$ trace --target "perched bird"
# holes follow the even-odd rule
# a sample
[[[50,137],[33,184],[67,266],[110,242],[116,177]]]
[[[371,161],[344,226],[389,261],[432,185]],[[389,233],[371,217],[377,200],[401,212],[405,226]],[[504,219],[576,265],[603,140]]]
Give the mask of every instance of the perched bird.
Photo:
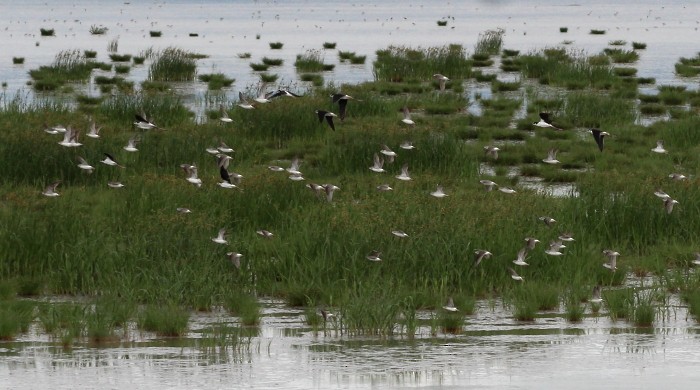
[[[240,261],[243,256],[242,254],[235,252],[227,252],[226,254],[229,259],[234,266],[238,269],[240,269]]]
[[[493,254],[487,250],[480,250],[480,249],[474,251],[475,257],[475,264],[473,265],[478,266],[481,262],[482,260],[490,258]]]
[[[135,114],[135,120],[134,125],[139,128],[143,130],[148,130],[156,128],[157,129],[158,128],[152,120],[148,119],[144,112],[142,110],[141,114]]]
[[[332,130],[335,131],[335,127],[333,121],[333,117],[336,117],[337,115],[331,112],[321,110],[317,110],[314,112],[318,115],[319,123],[322,123],[325,117],[325,119]]]
[[[138,150],[136,147],[137,143],[140,142],[140,138],[136,135],[133,135],[128,141],[127,145],[123,147],[124,150],[130,152],[137,152]]]
[[[441,185],[437,185],[437,189],[429,194],[431,195],[438,198],[442,198],[448,196],[444,191],[443,187]]]
[[[56,197],[60,196],[60,194],[56,192],[57,185],[58,186],[61,182],[62,181],[57,181],[47,186],[42,193],[42,195],[49,197]]]
[[[593,289],[591,298],[589,300],[590,303],[595,304],[600,304],[602,301],[602,286],[600,285],[595,285]]]
[[[412,180],[409,174],[408,169],[408,165],[406,162],[402,167],[401,172],[399,175],[395,176],[397,179],[404,181],[408,181]]]
[[[605,136],[609,136],[610,134],[606,132],[599,129],[593,128],[591,128],[590,131],[601,152],[603,151],[604,145],[604,138]]]
[[[525,262],[527,254],[527,247],[524,247],[518,252],[516,260],[512,260],[515,265],[523,266],[527,266],[529,264]]]
[[[652,152],[663,154],[667,153],[667,151],[664,147],[664,144],[662,140],[657,140],[657,142],[656,147],[651,149]]]
[[[87,171],[87,173],[91,173],[93,172],[95,168],[88,163],[84,158],[79,156],[78,158],[78,162],[77,166],[81,169]]]
[[[484,180],[480,180],[480,184],[482,184],[487,192],[489,192],[493,190],[494,188],[498,187],[498,184],[490,180],[482,179]]]
[[[219,244],[223,244],[224,245],[229,243],[226,239],[226,228],[222,228],[218,231],[218,235],[215,237],[211,238],[212,241]]]
[[[542,216],[538,218],[540,219],[539,220],[543,221],[544,224],[550,227],[554,225],[553,224],[557,222],[555,219],[547,216]]]
[[[544,159],[542,161],[548,164],[558,164],[561,162],[560,161],[556,159],[556,157],[558,150],[556,149],[550,149],[548,152],[548,156]]]
[[[510,267],[508,267],[508,271],[510,272],[511,276],[512,279],[518,281],[524,281],[524,279],[519,275],[518,275],[516,271]]]
[[[403,122],[404,124],[411,125],[415,125],[415,123],[411,118],[410,112],[407,106],[404,106],[403,110],[403,114],[404,118],[400,121]]]
[[[334,104],[338,103],[339,107],[339,117],[341,121],[345,118],[346,114],[346,110],[347,104],[349,99],[355,99],[351,96],[346,94],[340,93],[336,93],[331,96],[333,105]]]
[[[498,152],[501,149],[495,146],[487,145],[488,146],[484,146],[484,150],[487,157],[491,157],[495,160],[499,159],[498,158]]]
[[[124,166],[120,165],[113,156],[107,153],[104,153],[105,158],[99,162],[111,166],[117,166],[121,168],[124,168]]]
[[[457,312],[459,310],[455,307],[454,302],[452,297],[449,297],[447,303],[442,308],[447,311],[453,312]]]
[[[273,237],[274,235],[273,233],[267,230],[263,229],[255,231],[257,234],[264,238],[268,238],[269,239]]]
[[[92,138],[96,139],[100,137],[99,133],[102,128],[101,127],[97,127],[95,122],[91,120],[90,128],[86,136]]]
[[[108,182],[108,187],[116,189],[121,188],[125,187],[123,186],[125,185],[120,182],[116,181],[112,181]]]
[[[606,268],[611,269],[609,270],[614,271],[618,268],[616,266],[617,258],[620,254],[616,251],[615,251],[607,249],[603,251],[603,254],[608,257],[608,263],[604,263],[603,266]]]
[[[537,239],[532,237],[526,237],[525,240],[527,249],[530,250],[531,250],[535,248],[536,244],[540,242],[541,241]]]
[[[671,213],[673,209],[674,205],[679,203],[678,201],[671,198],[672,197],[668,197],[664,199],[664,206],[667,213],[667,214],[671,214]]]
[[[229,116],[224,105],[222,103],[220,106],[220,119],[219,117],[220,122],[225,123],[230,123],[233,121],[232,120]]]
[[[446,82],[450,80],[449,78],[441,74],[434,74],[433,77],[439,84],[440,91],[443,92],[445,91]]]
[[[563,130],[553,125],[549,113],[541,112],[539,114],[540,119],[538,122],[534,122],[533,125],[538,127],[545,128],[550,128],[556,130]]]
[[[394,189],[387,184],[382,184],[378,186],[375,188],[379,191],[390,191]]]
[[[386,172],[383,168],[384,160],[376,153],[375,152],[373,160],[373,164],[369,169],[374,172],[379,173]]]
[[[403,231],[401,230],[393,230],[391,233],[395,236],[401,238],[405,238],[409,237],[409,235]]]
[[[239,100],[237,105],[242,108],[248,110],[256,108],[245,98],[245,96],[241,93],[243,92],[239,91]]]
[[[377,262],[382,260],[380,256],[381,256],[381,252],[377,250],[372,250],[369,254],[365,255],[367,260]]]

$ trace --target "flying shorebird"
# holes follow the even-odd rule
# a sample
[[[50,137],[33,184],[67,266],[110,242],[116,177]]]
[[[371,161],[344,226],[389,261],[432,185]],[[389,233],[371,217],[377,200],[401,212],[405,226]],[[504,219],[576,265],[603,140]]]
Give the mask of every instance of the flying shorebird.
[[[244,96],[240,90],[239,92],[239,101],[237,105],[242,108],[250,110],[255,108]]]
[[[230,123],[233,121],[232,120],[229,116],[224,105],[222,104],[220,104],[220,119],[219,117],[220,122],[225,123]]]
[[[564,130],[553,125],[549,113],[541,112],[539,114],[540,119],[538,122],[534,122],[533,125],[538,127],[545,128],[550,128],[556,130]]]
[[[336,190],[340,190],[340,188],[339,187],[332,184],[324,184],[320,186],[325,190],[326,195],[326,199],[328,202],[332,202],[334,193]]]
[[[339,117],[341,121],[345,119],[346,113],[346,109],[348,100],[355,99],[351,96],[346,94],[340,93],[336,93],[331,96],[333,105],[334,104],[338,103],[339,107]]]
[[[488,146],[484,146],[484,150],[487,157],[491,157],[495,160],[499,159],[498,158],[498,151],[500,151],[500,148],[490,145],[486,145]]]
[[[213,147],[209,147],[205,149],[207,153],[214,155],[218,155],[219,153],[219,152],[218,148]]]
[[[226,228],[222,228],[218,231],[218,235],[215,237],[211,238],[212,241],[216,243],[225,245],[229,243],[226,239]]]
[[[410,150],[415,149],[415,146],[413,146],[412,142],[407,140],[407,141],[402,142],[399,147],[402,149],[406,150]]]
[[[188,214],[192,212],[189,208],[179,207],[175,210],[179,213],[182,214]]]
[[[274,234],[267,230],[261,229],[262,230],[257,230],[256,233],[261,236],[261,237],[270,239],[271,238],[275,235]]]
[[[662,190],[661,189],[657,189],[653,194],[663,200],[664,200],[671,197],[670,196]]]
[[[559,240],[561,241],[568,242],[575,241],[575,239],[573,238],[571,233],[565,232],[566,233],[561,233],[558,237]]]
[[[262,104],[266,104],[271,102],[272,101],[268,98],[275,92],[266,93],[265,90],[265,84],[264,84],[259,88],[258,95],[258,96],[253,99],[256,102]]]
[[[303,174],[291,174],[288,178],[293,181],[303,181],[306,179],[301,175]]]
[[[320,198],[325,190],[325,188],[321,185],[314,183],[310,183],[306,184],[306,187],[312,190],[318,198]]]
[[[231,148],[222,141],[220,141],[220,143],[218,147],[216,148],[222,153],[234,153],[234,149]]]
[[[442,186],[438,184],[436,190],[430,193],[430,195],[431,195],[438,198],[442,198],[448,196],[444,191],[443,186]]]
[[[553,148],[548,151],[548,156],[544,159],[542,161],[548,164],[558,164],[561,162],[560,161],[556,159],[556,157],[558,150]]]
[[[411,118],[410,112],[407,106],[404,106],[403,110],[403,114],[404,118],[400,121],[403,122],[404,124],[411,125],[415,125],[415,123]]]
[[[444,92],[445,90],[446,82],[450,80],[449,78],[441,74],[434,74],[433,77],[435,80],[439,82],[439,87],[441,92]]]
[[[85,135],[88,137],[96,139],[100,137],[99,133],[102,128],[103,127],[97,127],[95,122],[91,121],[89,132]]]
[[[111,166],[117,166],[121,168],[124,168],[124,166],[120,165],[113,156],[107,153],[104,153],[105,158],[99,162]]]
[[[376,153],[374,154],[373,165],[369,169],[374,172],[379,173],[386,172],[383,168],[384,160]]]
[[[365,255],[367,260],[377,262],[382,260],[380,256],[381,256],[381,252],[377,250],[372,250],[369,254]]]
[[[552,256],[561,256],[564,254],[559,250],[565,248],[567,247],[560,241],[551,241],[547,250],[544,251],[545,254]]]
[[[298,157],[294,157],[289,168],[286,169],[286,171],[293,175],[302,175],[302,174],[299,170],[299,169],[301,162]]]
[[[233,184],[229,173],[226,168],[222,167],[220,167],[220,176],[222,179],[222,181],[216,184],[219,186],[226,189],[230,189],[237,188],[235,184]]]
[[[229,164],[232,157],[222,153],[220,153],[216,155],[217,159],[217,166],[220,168],[228,169]]]
[[[268,166],[268,169],[274,172],[284,172],[285,170],[285,168],[278,166],[272,165],[274,166]]]
[[[379,191],[390,191],[394,189],[387,184],[382,184],[378,186],[375,188]]]
[[[60,194],[56,192],[57,185],[58,186],[61,182],[62,181],[57,181],[47,186],[42,193],[42,195],[49,197],[56,197],[60,196]]]
[[[529,264],[525,262],[527,255],[527,247],[524,247],[518,252],[516,260],[513,260],[513,264],[521,266],[525,266],[529,265]]]
[[[483,250],[479,249],[474,251],[475,257],[475,261],[474,266],[478,266],[481,262],[482,260],[490,258],[493,254],[487,250]]]
[[[95,168],[88,163],[84,158],[79,156],[78,158],[78,162],[77,166],[81,169],[87,171],[87,173],[91,173],[93,172]]]
[[[664,199],[664,206],[667,213],[667,214],[671,214],[671,213],[673,209],[674,205],[679,203],[678,201],[671,198],[672,197],[668,197]]]
[[[325,119],[332,130],[335,131],[335,127],[333,121],[333,117],[336,117],[337,115],[331,112],[326,111],[322,110],[317,110],[314,112],[318,115],[319,123],[322,123],[325,117]]]
[[[240,260],[243,256],[242,254],[235,252],[227,252],[226,254],[229,259],[234,266],[238,269],[240,269]]]
[[[680,173],[672,173],[668,175],[669,178],[673,180],[680,181],[687,179],[687,176],[684,175]]]
[[[547,216],[543,216],[539,217],[539,220],[543,221],[544,224],[550,227],[554,225],[553,224],[557,222],[555,219]]]
[[[135,121],[133,124],[137,127],[143,130],[148,130],[156,128],[157,129],[158,128],[152,120],[148,118],[147,117],[143,111],[142,110],[141,114],[135,114]]]
[[[398,179],[404,181],[408,181],[412,180],[409,174],[408,169],[408,163],[404,163],[401,169],[401,173],[399,175],[395,176]]]
[[[535,248],[536,244],[540,242],[541,241],[537,239],[532,237],[526,237],[525,239],[528,250],[531,250]]]
[[[286,89],[279,89],[275,91],[267,94],[266,97],[269,99],[273,99],[279,97],[292,97],[296,98],[297,97],[301,97],[301,95],[295,94],[291,92]]]
[[[49,134],[56,135],[54,134],[65,133],[67,129],[63,125],[49,126],[45,123],[44,124],[44,131]]]
[[[195,164],[189,165],[191,164],[181,164],[180,166],[185,172],[187,176],[186,179],[189,183],[193,184],[198,187],[201,187],[202,183],[202,181],[198,176],[198,169]]]
[[[396,157],[397,155],[394,151],[390,149],[387,145],[383,144],[381,148],[381,151],[379,152],[388,157]]]
[[[409,235],[403,231],[401,230],[393,230],[391,233],[395,236],[401,238],[407,238]]]
[[[482,184],[487,192],[489,192],[493,190],[494,188],[498,187],[498,184],[490,180],[482,179],[484,180],[480,180],[480,184]]]
[[[108,187],[116,189],[121,188],[125,187],[123,186],[125,185],[120,182],[116,181],[112,181],[108,182]]]
[[[58,144],[67,147],[77,147],[83,145],[78,142],[79,132],[78,130],[72,130],[70,124],[64,133],[64,137],[62,141],[58,142]]]
[[[508,194],[515,194],[516,192],[517,191],[513,189],[508,187],[500,187],[497,189],[501,192]]]
[[[336,317],[335,316],[334,314],[329,312],[324,309],[320,309],[320,312],[322,317],[324,321],[324,323],[328,321],[328,320],[332,320]]]
[[[667,153],[667,151],[664,147],[664,144],[662,140],[657,140],[656,147],[650,150],[653,152],[663,154]]]
[[[509,267],[507,268],[511,275],[511,278],[514,280],[523,282],[525,280],[519,275],[517,273],[513,268]]]
[[[697,252],[693,255],[695,255],[695,259],[692,262],[692,264],[700,266],[700,252]]]
[[[607,249],[603,251],[603,254],[608,257],[609,262],[602,265],[606,268],[611,269],[609,270],[614,271],[617,269],[616,264],[617,258],[620,254],[616,251],[615,251]]]
[[[455,307],[454,302],[452,297],[449,297],[447,303],[442,308],[447,311],[453,312],[457,312],[459,310]]]
[[[596,285],[593,289],[591,298],[589,300],[590,303],[595,304],[599,304],[603,301],[602,296],[602,286],[600,285]]]
[[[130,152],[137,152],[138,150],[136,147],[137,143],[140,142],[140,138],[136,135],[133,135],[128,141],[127,145],[123,147],[124,150]]]
[[[610,134],[606,132],[599,129],[593,128],[591,128],[590,131],[601,152],[603,151],[604,145],[604,138],[605,136],[609,136]]]

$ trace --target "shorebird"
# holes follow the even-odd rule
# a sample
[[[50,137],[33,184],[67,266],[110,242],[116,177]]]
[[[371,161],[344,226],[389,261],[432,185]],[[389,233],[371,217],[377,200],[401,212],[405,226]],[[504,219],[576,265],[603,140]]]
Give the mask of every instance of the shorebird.
[[[257,230],[256,233],[261,236],[261,237],[270,239],[271,238],[275,235],[274,234],[267,230],[261,229],[262,230]]]
[[[473,265],[478,266],[481,262],[482,260],[490,258],[493,254],[487,250],[476,250],[474,251],[475,257],[475,264]]]
[[[560,161],[556,159],[556,157],[558,150],[556,149],[550,149],[548,152],[548,156],[544,159],[542,161],[548,164],[558,164],[561,162]]]
[[[604,138],[605,136],[609,136],[610,134],[606,132],[599,129],[593,128],[591,128],[590,131],[601,152],[603,151],[604,145]]]
[[[335,131],[335,127],[333,121],[333,117],[336,117],[337,115],[331,112],[321,110],[317,110],[314,112],[318,115],[319,123],[322,123],[325,117],[325,119],[332,130]]]
[[[407,106],[404,106],[403,110],[403,114],[404,118],[400,121],[403,122],[404,124],[411,125],[415,125],[415,123],[411,118],[410,112]]]
[[[62,181],[57,181],[47,186],[42,193],[42,195],[49,197],[56,197],[60,196],[60,194],[56,192],[57,185],[58,186],[61,182]]]
[[[452,297],[449,297],[447,303],[442,308],[447,311],[453,312],[457,312],[459,310],[455,307],[454,302]]]
[[[508,187],[500,187],[497,189],[501,192],[508,194],[515,194],[516,192],[517,191],[513,189]]]
[[[266,104],[271,102],[272,101],[268,98],[275,92],[266,93],[265,90],[265,84],[263,84],[259,89],[257,98],[252,99],[258,103],[262,104]]]
[[[131,152],[137,152],[138,150],[136,147],[137,143],[140,142],[140,138],[136,135],[133,135],[128,141],[127,145],[122,148],[126,151]]]
[[[54,134],[65,133],[67,129],[63,125],[49,126],[45,123],[44,124],[44,131],[49,134],[56,135]]]
[[[215,237],[211,238],[212,241],[219,244],[223,244],[224,245],[229,243],[226,239],[226,228],[222,228],[218,231],[218,235]]]
[[[188,164],[181,164],[180,166],[185,172],[187,176],[186,179],[188,182],[200,188],[202,184],[202,180],[198,177],[198,168],[193,163],[192,165]]]
[[[279,97],[301,97],[301,95],[295,94],[291,92],[286,89],[279,89],[275,91],[267,94],[266,97],[269,99],[273,99]]]
[[[218,148],[213,147],[209,147],[205,149],[206,152],[213,155],[218,155],[219,153],[219,152]]]
[[[237,188],[235,184],[233,184],[229,173],[226,168],[222,167],[220,167],[220,176],[222,179],[222,181],[216,184],[219,186],[226,189],[230,189]]]
[[[255,108],[244,96],[240,90],[239,92],[239,100],[237,105],[242,108],[250,110]]]
[[[240,269],[240,260],[243,256],[242,254],[235,252],[227,252],[226,254],[229,259],[234,266],[238,269]]]
[[[339,117],[341,121],[345,119],[346,113],[346,109],[348,100],[355,99],[351,96],[346,94],[340,93],[335,94],[331,95],[333,105],[334,104],[338,103],[339,107]]]
[[[300,174],[291,174],[288,178],[293,181],[303,181],[306,179]]]
[[[332,202],[334,193],[336,190],[340,190],[340,188],[332,184],[324,184],[321,186],[325,191],[326,195],[326,199],[328,202]]]
[[[77,147],[83,145],[78,142],[79,132],[78,130],[73,130],[69,125],[64,133],[64,137],[62,141],[58,142],[59,145],[66,147]]]
[[[498,158],[498,152],[501,149],[495,146],[488,145],[483,148],[487,157],[491,157],[495,160],[499,159]]]
[[[365,255],[367,260],[377,262],[382,260],[380,256],[381,256],[381,252],[377,250],[372,250],[369,254]]]
[[[409,174],[408,169],[408,163],[404,163],[401,169],[401,173],[399,175],[395,176],[398,179],[404,181],[408,181],[412,180]]]
[[[667,214],[671,214],[671,213],[673,209],[674,205],[679,203],[678,201],[671,198],[672,197],[668,197],[664,199],[664,206],[667,213]]]
[[[316,196],[320,198],[322,194],[325,190],[325,188],[321,185],[314,183],[310,183],[306,184],[306,187],[310,189],[314,192]]]
[[[179,213],[182,214],[188,214],[192,212],[189,208],[179,207],[175,210]]]
[[[220,119],[219,117],[220,122],[225,123],[230,123],[233,121],[232,120],[229,116],[224,105],[222,104],[220,104]]]
[[[509,273],[510,271],[511,277],[512,279],[518,281],[524,281],[524,279],[519,275],[517,273],[513,268],[509,267],[508,268]]]
[[[387,184],[382,184],[378,186],[375,188],[379,191],[390,191],[394,189]]]
[[[409,235],[403,231],[401,230],[393,230],[391,233],[395,236],[401,238],[405,238],[409,237]]]
[[[544,224],[550,227],[554,225],[553,224],[557,222],[555,219],[547,216],[542,216],[538,218],[540,219],[539,220],[543,221]]]
[[[670,196],[662,190],[661,189],[657,189],[653,194],[663,200],[670,198]]]
[[[100,137],[99,133],[102,128],[103,127],[97,127],[95,122],[91,120],[90,128],[86,136],[92,138],[96,139]]]
[[[487,192],[489,192],[498,187],[498,184],[490,180],[482,179],[484,180],[480,180],[480,184],[482,184]]]
[[[218,147],[216,148],[222,153],[232,153],[236,152],[231,148],[222,141],[220,141],[220,143]]]
[[[93,172],[95,168],[88,163],[84,158],[79,156],[78,158],[78,162],[77,166],[81,169],[87,171],[87,173],[91,173]]]
[[[285,168],[278,166],[274,166],[274,165],[272,166],[268,166],[268,169],[274,172],[284,172],[285,170]]]
[[[663,141],[661,140],[657,140],[655,148],[651,149],[652,152],[663,154],[667,153],[667,151],[664,147]]]
[[[444,92],[445,90],[446,82],[450,80],[449,78],[441,74],[434,74],[433,77],[435,80],[439,82],[439,87],[441,92]]]
[[[571,233],[565,232],[567,233],[561,233],[558,237],[559,240],[565,242],[571,242],[576,240],[573,238]]]
[[[429,194],[431,195],[438,198],[442,198],[448,196],[444,191],[443,187],[441,185],[437,185],[437,189]]]
[[[120,182],[116,181],[112,181],[108,182],[108,187],[116,189],[121,188],[125,187],[123,186],[125,185]]]
[[[301,171],[299,171],[299,169],[301,162],[298,157],[294,157],[291,162],[291,163],[290,167],[286,169],[286,171],[293,175],[302,175]]]
[[[396,157],[397,155],[394,151],[390,149],[387,145],[383,144],[381,148],[380,153],[388,157]]]
[[[561,256],[564,254],[559,250],[564,246],[558,246],[555,242],[553,246],[551,242],[550,245],[544,252],[546,254],[552,256]]]
[[[120,165],[113,156],[107,153],[104,153],[105,158],[99,162],[111,166],[117,166],[121,168],[124,168],[124,166]]]
[[[531,250],[535,248],[536,244],[540,242],[541,241],[537,239],[532,237],[526,237],[525,240],[527,249],[530,250]]]
[[[229,164],[232,157],[222,153],[220,153],[216,155],[217,159],[217,166],[220,168],[228,169]]]
[[[383,168],[384,160],[376,153],[374,154],[373,165],[369,169],[374,172],[379,173],[386,172]]]
[[[529,265],[529,264],[525,262],[527,254],[527,247],[524,247],[518,252],[516,260],[513,260],[513,264],[521,266],[525,266]]]
[[[402,142],[399,147],[402,149],[406,150],[410,150],[415,149],[415,146],[413,146],[412,142],[407,140],[407,141]]]
[[[695,259],[692,262],[692,264],[700,266],[700,252],[697,252],[693,255],[695,255]]]
[[[669,178],[673,180],[680,181],[687,179],[687,176],[684,175],[680,173],[672,173],[668,175]]]
[[[593,289],[591,298],[589,300],[590,303],[595,304],[599,304],[603,301],[602,296],[602,286],[600,285],[596,285]]]
[[[331,320],[336,317],[335,316],[334,314],[329,312],[324,309],[321,309],[320,312],[322,317],[324,321],[324,323],[328,321],[329,320]]]
[[[602,265],[606,268],[611,269],[609,270],[614,271],[617,269],[616,264],[617,258],[620,254],[618,252],[611,250],[607,249],[603,251],[603,254],[608,257],[609,262]]]
[[[143,112],[142,110],[141,114],[135,114],[135,120],[134,125],[139,128],[143,130],[148,130],[156,128],[157,129],[158,128],[152,120],[148,118],[147,117]]]
[[[541,112],[539,114],[540,119],[538,122],[534,122],[533,125],[538,127],[545,128],[550,128],[556,130],[563,130],[553,125],[549,113]]]

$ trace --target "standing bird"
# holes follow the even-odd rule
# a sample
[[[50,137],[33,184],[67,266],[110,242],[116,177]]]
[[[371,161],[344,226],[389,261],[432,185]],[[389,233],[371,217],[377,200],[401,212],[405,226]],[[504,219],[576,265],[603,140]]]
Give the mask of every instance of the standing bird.
[[[549,113],[541,112],[539,114],[540,119],[538,122],[534,122],[533,125],[538,127],[545,128],[550,128],[556,130],[564,130],[553,125]]]
[[[337,115],[331,112],[321,110],[317,110],[314,112],[318,115],[319,123],[322,123],[325,117],[325,119],[332,130],[335,131],[335,127],[333,121],[333,117],[336,117]]]
[[[603,151],[604,145],[604,138],[605,136],[609,136],[610,134],[606,132],[599,129],[593,128],[591,128],[590,131],[601,152]]]
[[[441,92],[444,92],[445,90],[446,82],[450,80],[449,78],[441,74],[434,74],[433,77],[435,80],[439,82],[439,87]]]
[[[404,118],[400,121],[403,122],[404,124],[411,125],[415,125],[415,123],[411,118],[410,112],[407,106],[404,106],[403,110],[403,114]]]
[[[349,99],[355,99],[351,96],[346,94],[340,93],[335,94],[331,95],[333,105],[334,104],[338,103],[339,107],[339,117],[341,121],[345,118],[346,114],[346,110],[347,104]]]

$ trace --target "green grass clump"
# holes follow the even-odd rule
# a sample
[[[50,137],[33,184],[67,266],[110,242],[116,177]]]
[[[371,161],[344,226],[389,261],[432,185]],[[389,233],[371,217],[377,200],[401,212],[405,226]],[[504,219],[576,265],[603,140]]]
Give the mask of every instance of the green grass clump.
[[[192,53],[183,50],[178,48],[169,47],[153,55],[154,59],[149,68],[148,77],[148,81],[190,81],[194,79],[196,71],[196,63]]]
[[[84,53],[85,58],[89,59],[93,59],[96,58],[98,52],[90,50],[85,50]]]
[[[179,307],[171,305],[166,305],[160,306],[150,305],[143,308],[139,313],[137,317],[137,324],[138,328],[145,331],[154,332],[160,336],[177,337],[184,335],[188,328],[189,318],[190,314],[186,311]]]
[[[253,71],[267,71],[269,67],[269,65],[262,63],[250,63],[249,65]]]
[[[310,82],[315,86],[322,86],[324,81],[323,76],[319,74],[313,73],[304,73],[299,76],[299,77],[301,81]]]
[[[562,86],[572,89],[582,89],[583,87],[612,85],[615,81],[615,76],[609,66],[592,63],[588,58],[581,56],[572,57],[565,50],[553,49],[547,49],[541,52],[518,56],[522,72],[525,77],[537,79],[542,84],[557,86]],[[576,88],[570,88],[570,86],[576,86]]]
[[[260,305],[255,297],[247,294],[237,292],[233,292],[226,296],[224,302],[224,307],[233,315],[239,317],[241,322],[243,325],[252,326],[259,324],[261,315],[260,310]]]
[[[689,291],[683,294],[683,298],[688,304],[688,310],[691,315],[695,318],[696,322],[700,322],[700,291],[695,290],[693,291]]]
[[[61,86],[67,82],[82,82],[87,81],[93,68],[93,64],[86,59],[83,54],[76,50],[72,51],[62,51],[57,54],[52,65],[48,66],[40,66],[39,69],[30,70],[29,74],[35,82],[33,87],[37,90],[54,90]]]
[[[48,29],[40,28],[40,35],[43,36],[55,36],[55,30],[53,29]]]
[[[90,34],[95,35],[105,35],[108,30],[108,28],[103,26],[91,25],[91,27],[89,29]]]
[[[151,30],[149,33],[150,37],[160,37],[162,36],[162,32],[161,31],[157,31]]]
[[[560,27],[559,30],[562,33],[567,33],[568,31],[568,27]]]
[[[281,42],[270,42],[269,45],[270,49],[278,50],[283,48],[283,43]]]
[[[261,82],[266,83],[273,83],[277,81],[279,77],[277,74],[260,73],[260,78]]]
[[[374,72],[375,80],[396,82],[409,81],[421,81],[430,80],[437,71],[451,79],[470,78],[472,61],[466,57],[466,52],[462,46],[454,44],[440,47],[420,48],[416,49],[405,47],[390,46],[389,48],[377,51],[377,58],[374,64]]]
[[[635,50],[642,50],[646,49],[647,45],[646,43],[638,42],[634,42],[633,40],[632,44],[632,48]]]
[[[129,54],[125,54],[121,55],[116,53],[114,54],[110,54],[109,57],[111,61],[116,62],[127,62],[131,61],[132,56]]]
[[[0,340],[13,340],[17,334],[26,332],[28,329],[30,324],[34,317],[33,312],[35,307],[33,302],[29,301],[0,301]]]
[[[515,57],[519,55],[520,53],[520,51],[519,50],[509,49],[503,49],[502,54],[502,55],[504,58],[509,57]]]
[[[323,44],[323,48],[326,49],[335,49],[336,47],[336,42],[324,42]]]
[[[568,321],[573,322],[579,322],[582,320],[584,313],[584,308],[581,304],[579,300],[571,298],[566,301],[566,317]]]
[[[283,60],[281,59],[276,59],[265,57],[263,57],[262,62],[264,64],[270,66],[280,66],[283,64]]]
[[[685,86],[659,86],[659,93],[658,95],[662,103],[668,105],[680,105],[685,103],[688,99],[688,94]]]
[[[200,81],[208,83],[209,90],[218,90],[224,87],[229,87],[234,83],[235,79],[228,78],[227,76],[222,73],[217,73],[213,74],[202,74],[197,77]]]
[[[96,105],[101,103],[102,99],[101,97],[93,97],[85,95],[79,95],[77,96],[76,97],[76,101],[81,104],[88,105]]]
[[[662,115],[666,113],[666,107],[660,104],[654,103],[644,103],[646,104],[641,104],[639,107],[640,113],[641,113],[645,115],[656,115],[654,116]]]
[[[623,46],[627,44],[627,41],[623,40],[614,40],[608,42],[608,45],[613,46]]]
[[[637,70],[636,68],[624,67],[616,67],[614,68],[613,69],[613,73],[618,76],[623,77],[631,77],[636,75],[637,74]]]
[[[608,314],[613,321],[620,319],[628,318],[632,312],[634,301],[634,289],[630,288],[623,288],[625,289],[609,290],[604,291],[602,295],[606,306],[608,310]]]
[[[639,59],[639,55],[636,51],[632,50],[626,50],[615,48],[604,48],[604,53],[611,58],[614,63],[630,63],[635,62]]]
[[[12,60],[13,64],[17,65],[19,64],[23,64],[25,60],[25,58],[23,57],[13,57]]]
[[[356,54],[355,52],[345,51],[338,51],[339,60],[342,62],[343,61],[349,60],[357,55]]]
[[[297,72],[320,72],[325,70],[325,65],[323,61],[323,56],[320,50],[309,50],[305,53],[296,55],[296,60],[294,64]]]
[[[247,59],[251,58],[252,54],[249,52],[245,52],[243,53],[238,53],[237,56],[238,58],[243,59]]]
[[[604,35],[606,32],[606,30],[591,29],[590,32],[590,34],[595,35]]]
[[[136,65],[140,65],[144,64],[146,58],[143,56],[134,56],[133,58],[132,56],[133,64]]]
[[[366,61],[367,56],[354,56],[350,58],[350,63],[355,65],[364,64]]]
[[[521,84],[520,82],[507,82],[496,80],[495,79],[492,83],[492,91],[497,92],[512,91],[516,91],[520,88]]]
[[[114,69],[117,74],[128,74],[131,68],[129,65],[116,65],[115,64]]]
[[[499,28],[494,30],[488,30],[482,33],[480,33],[475,47],[474,53],[478,55],[479,54],[495,55],[499,53],[502,47],[503,41],[503,37],[505,34],[505,30]]]
[[[0,301],[8,300],[15,297],[17,295],[16,286],[16,282],[13,280],[0,280]]]
[[[437,25],[442,27],[447,26],[448,21],[444,20],[438,20],[437,23]]]

